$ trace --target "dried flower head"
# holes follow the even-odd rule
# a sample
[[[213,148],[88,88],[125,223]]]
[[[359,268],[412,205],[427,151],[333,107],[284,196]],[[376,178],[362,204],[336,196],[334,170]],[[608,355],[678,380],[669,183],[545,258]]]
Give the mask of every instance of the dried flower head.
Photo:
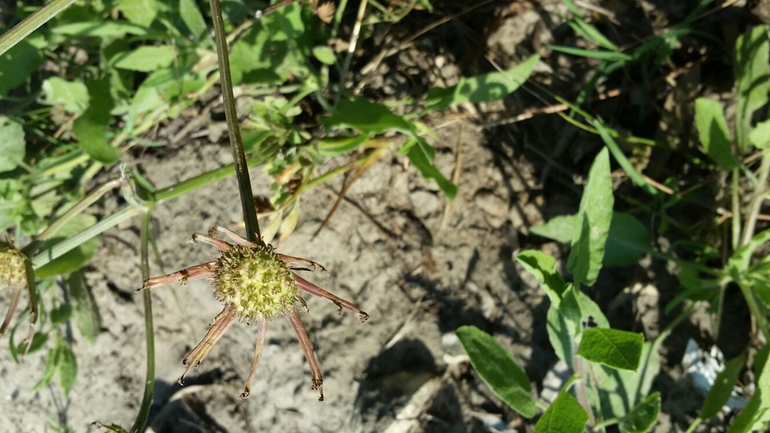
[[[193,366],[198,367],[210,350],[232,324],[238,319],[257,325],[257,340],[254,358],[242,398],[246,398],[249,394],[255,375],[265,337],[267,321],[279,315],[286,316],[297,334],[312,373],[311,387],[318,390],[320,394],[319,400],[323,401],[322,376],[308,337],[297,311],[297,305],[308,310],[300,291],[328,299],[338,306],[340,314],[345,309],[358,313],[363,323],[369,316],[351,303],[334,295],[311,283],[293,272],[297,270],[315,270],[323,267],[311,261],[277,253],[272,246],[263,243],[255,244],[222,227],[213,227],[208,236],[197,233],[193,235],[193,241],[206,243],[215,246],[222,254],[217,260],[187,268],[171,274],[151,278],[145,281],[141,290],[151,289],[155,287],[207,277],[212,281],[215,296],[224,304],[224,309],[214,318],[206,335],[200,343],[188,353],[183,362],[187,367],[179,380],[180,384]],[[218,232],[224,233],[234,244],[229,243],[215,237]]]
[[[0,243],[0,291],[7,288],[11,290],[11,294],[10,303],[4,319],[0,327],[0,337],[2,337],[7,330],[20,300],[23,289],[27,287],[30,297],[30,326],[25,346],[24,355],[28,351],[33,337],[37,316],[37,305],[35,288],[30,264],[26,256],[19,250]]]
[[[317,0],[311,0],[310,5],[313,12],[320,20],[328,24],[332,22],[336,8],[335,4],[331,2],[324,2],[319,5]]]

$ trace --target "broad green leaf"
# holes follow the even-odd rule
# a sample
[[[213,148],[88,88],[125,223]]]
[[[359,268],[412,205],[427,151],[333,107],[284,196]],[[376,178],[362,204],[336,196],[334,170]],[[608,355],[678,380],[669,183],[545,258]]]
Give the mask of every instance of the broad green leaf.
[[[32,388],[32,392],[38,391],[49,384],[52,380],[57,369],[61,355],[58,345],[48,353],[48,355],[42,379]]]
[[[71,317],[72,311],[72,306],[69,304],[62,304],[57,308],[51,310],[49,318],[50,318],[52,324],[60,324],[66,322]]]
[[[751,143],[758,149],[762,150],[767,148],[770,144],[770,120],[765,120],[765,121],[758,123],[754,129],[749,132],[748,138]]]
[[[743,154],[749,150],[750,144],[748,135],[751,129],[751,121],[753,113],[768,102],[768,96],[770,72],[770,44],[768,40],[768,25],[753,27],[740,36],[736,40],[734,75],[735,73],[738,99],[736,114],[736,137],[739,149]]]
[[[559,304],[558,308],[560,313],[565,319],[573,324],[573,326],[577,325],[584,319],[577,298],[579,289],[575,286],[571,284],[568,284],[562,296],[561,302]]]
[[[130,22],[147,27],[153,22],[159,11],[158,1],[154,0],[121,0],[118,8],[122,13]]]
[[[583,433],[589,418],[588,414],[576,399],[569,394],[566,390],[562,390],[554,401],[543,414],[536,424],[534,429],[534,433]]]
[[[105,78],[89,82],[86,86],[91,100],[88,110],[73,122],[73,131],[82,149],[95,160],[107,164],[111,164],[118,161],[120,154],[119,149],[110,145],[107,141],[106,135],[108,126],[112,121],[111,111],[114,106],[114,102],[110,93],[110,77]]]
[[[571,330],[572,326],[568,323],[555,305],[551,304],[547,313],[547,320],[546,324],[549,341],[557,357],[568,365],[570,369],[574,370],[574,347],[573,343],[574,339]]]
[[[572,242],[572,247],[568,261],[567,268],[574,276],[576,282],[589,286],[594,284],[601,268],[605,250],[605,245],[611,223],[614,200],[610,175],[609,156],[608,150],[605,148],[600,151],[591,167],[578,212]]]
[[[573,369],[573,364],[575,333],[576,327],[590,321],[596,323],[598,327],[609,328],[609,323],[605,316],[597,304],[581,291],[572,289],[571,284],[568,284],[565,290],[571,292],[577,302],[577,308],[580,313],[580,319],[576,321],[566,318],[564,312],[552,304],[549,309],[547,315],[547,331],[550,342],[557,356]]]
[[[36,276],[42,278],[69,273],[79,269],[92,258],[98,245],[98,237],[94,237],[68,252],[62,256],[55,259],[43,266],[35,270]],[[40,250],[46,250],[57,243],[90,227],[96,223],[96,218],[91,215],[82,213],[66,223],[59,231],[55,237],[45,242],[41,245]]]
[[[313,53],[314,57],[322,63],[328,65],[334,65],[336,61],[336,57],[333,51],[330,47],[326,46],[318,46],[313,48]]]
[[[497,395],[513,409],[526,418],[534,417],[536,411],[535,400],[530,394],[531,389],[529,380],[525,372],[518,364],[509,351],[504,348],[491,336],[473,326],[463,326],[457,329],[456,334],[466,351],[474,368],[482,379],[490,388]]]
[[[15,121],[4,117],[0,117],[0,147],[0,173],[14,170],[25,157],[25,135],[22,125]],[[0,191],[0,214],[3,214],[3,201],[2,197],[6,196]],[[0,216],[0,220],[2,220],[3,216]]]
[[[659,392],[655,392],[638,404],[625,416],[619,421],[619,428],[622,433],[646,433],[651,429],[657,420],[661,404],[661,397]]]
[[[441,190],[447,197],[449,200],[453,200],[457,193],[457,186],[455,185],[449,180],[436,168],[423,150],[418,146],[416,145],[411,147],[407,155],[410,161],[418,170],[425,179],[433,179]]]
[[[171,65],[175,55],[173,47],[168,45],[162,45],[160,46],[142,46],[132,51],[122,53],[114,57],[111,64],[116,68],[144,72],[152,72]]]
[[[626,62],[633,59],[630,55],[618,52],[599,50],[590,50],[558,45],[551,45],[548,47],[555,51],[579,57],[590,58],[612,61],[622,61]]]
[[[73,308],[73,320],[88,342],[93,345],[97,336],[101,329],[100,318],[96,304],[93,299],[92,295],[84,280],[82,273],[79,271],[71,273],[67,280],[67,285]]]
[[[89,101],[89,96],[87,86],[81,82],[75,81],[67,81],[61,78],[55,76],[45,80],[42,84],[43,99],[39,102],[49,105],[60,105],[68,112],[74,114],[80,114],[88,107]]]
[[[118,21],[114,21],[92,22],[88,22],[82,22],[66,24],[57,26],[52,29],[52,33],[70,36],[87,36],[103,38],[115,38],[113,39],[123,38],[127,35],[146,36],[150,34],[149,28],[128,22]]]
[[[75,357],[70,348],[63,343],[60,349],[61,352],[59,356],[57,372],[57,381],[65,396],[67,396],[73,387],[77,374],[77,362]]]
[[[358,97],[354,99],[341,99],[330,116],[320,120],[328,130],[340,128],[351,128],[368,135],[380,134],[392,130],[410,135],[414,135],[414,127],[404,118],[393,113],[385,106],[370,101],[364,98]]]
[[[558,216],[551,219],[541,226],[530,227],[529,229],[531,233],[563,243],[567,243],[571,242],[574,233],[575,215],[569,215],[565,216]]]
[[[644,338],[642,334],[607,328],[600,328],[596,327],[584,330],[578,349],[577,354],[590,361],[608,366],[612,368],[634,371],[638,369],[644,342]]]
[[[623,152],[610,134],[608,129],[601,120],[588,120],[597,130],[603,141],[612,154],[614,158],[634,182],[638,186],[644,190],[649,194],[653,196],[657,196],[658,192],[636,169]]]
[[[700,140],[709,156],[724,170],[729,171],[736,167],[740,164],[736,157],[732,154],[730,137],[726,120],[724,117],[721,105],[717,101],[706,98],[698,98],[695,102],[695,120]]]
[[[753,363],[753,369],[754,377],[757,378],[761,375],[768,358],[770,355],[770,344],[766,344],[761,348],[754,354]]]
[[[609,234],[605,246],[605,253],[603,259],[604,266],[623,267],[633,265],[637,263],[642,257],[651,252],[651,240],[649,231],[639,220],[629,214],[618,212],[613,212]]]
[[[195,0],[180,0],[179,5],[179,12],[183,21],[192,34],[197,40],[201,40],[206,37],[208,28],[201,12]]]
[[[474,103],[498,100],[510,94],[519,88],[529,77],[541,56],[536,54],[517,66],[501,72],[494,72],[470,78],[460,78],[457,85],[446,88],[439,87],[430,89],[427,96],[427,111],[443,109],[452,105],[468,102]]]
[[[33,337],[32,341],[29,346],[29,351],[28,349],[27,355],[34,353],[40,350],[45,347],[49,339],[49,334],[46,332],[36,332]],[[18,349],[18,352],[21,353],[26,349],[26,343],[22,342],[22,343]]]
[[[746,353],[734,358],[727,363],[724,370],[718,374],[712,386],[707,395],[699,416],[704,420],[712,417],[721,411],[722,407],[727,403],[732,393],[741,371],[746,361]]]
[[[535,250],[526,250],[516,255],[515,258],[526,270],[536,277],[541,287],[546,293],[553,304],[558,308],[561,298],[566,286],[563,280],[556,269],[556,260],[551,256]]]
[[[0,56],[0,96],[4,96],[11,90],[24,83],[34,71],[36,71],[43,61],[43,55],[41,51],[26,41],[22,40]]]
[[[634,217],[628,214],[620,212],[613,212],[609,233],[605,244],[606,248],[602,263],[606,266],[624,267],[634,264],[646,254],[650,253],[650,234],[646,227]],[[565,243],[570,241],[574,232],[575,215],[561,216],[553,218],[541,226],[531,227],[530,231],[534,234]]]
[[[312,32],[307,32],[301,14],[302,8],[295,4],[291,4],[255,22],[232,46],[230,58],[234,84],[238,84],[242,82],[275,83],[282,83],[291,77],[304,77],[309,75],[305,59],[310,55],[310,45],[312,41]]]

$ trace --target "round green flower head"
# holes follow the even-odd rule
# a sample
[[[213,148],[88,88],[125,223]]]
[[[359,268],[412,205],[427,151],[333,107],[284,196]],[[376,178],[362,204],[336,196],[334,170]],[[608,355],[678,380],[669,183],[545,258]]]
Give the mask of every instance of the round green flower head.
[[[295,303],[299,298],[298,289],[289,267],[269,245],[246,246],[234,245],[222,253],[217,262],[214,284],[216,297],[222,302],[234,306],[239,316],[246,321],[252,321],[259,318],[270,319],[280,313],[293,310]]]

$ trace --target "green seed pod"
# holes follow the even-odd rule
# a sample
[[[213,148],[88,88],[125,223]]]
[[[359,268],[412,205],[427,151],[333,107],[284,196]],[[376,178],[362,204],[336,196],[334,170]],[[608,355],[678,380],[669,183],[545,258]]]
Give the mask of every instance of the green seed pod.
[[[245,321],[252,321],[258,319],[269,319],[283,312],[295,309],[295,302],[300,299],[299,292],[289,267],[269,245],[247,246],[235,245],[224,251],[217,261],[214,283],[214,293],[219,300],[234,307],[238,315]]]

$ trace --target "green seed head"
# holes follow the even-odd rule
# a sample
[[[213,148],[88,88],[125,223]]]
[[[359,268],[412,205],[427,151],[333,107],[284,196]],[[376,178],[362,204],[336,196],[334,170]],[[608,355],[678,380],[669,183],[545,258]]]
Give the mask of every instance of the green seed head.
[[[289,311],[294,308],[295,302],[299,297],[298,290],[289,268],[274,251],[271,246],[263,245],[252,247],[235,245],[223,252],[218,261],[214,285],[215,295],[220,301],[234,306],[241,319],[250,321],[260,318],[269,319],[284,311]]]
[[[26,280],[25,257],[22,253],[14,249],[7,249],[9,250],[0,251],[0,290],[6,288],[6,287],[17,288],[26,286]]]

